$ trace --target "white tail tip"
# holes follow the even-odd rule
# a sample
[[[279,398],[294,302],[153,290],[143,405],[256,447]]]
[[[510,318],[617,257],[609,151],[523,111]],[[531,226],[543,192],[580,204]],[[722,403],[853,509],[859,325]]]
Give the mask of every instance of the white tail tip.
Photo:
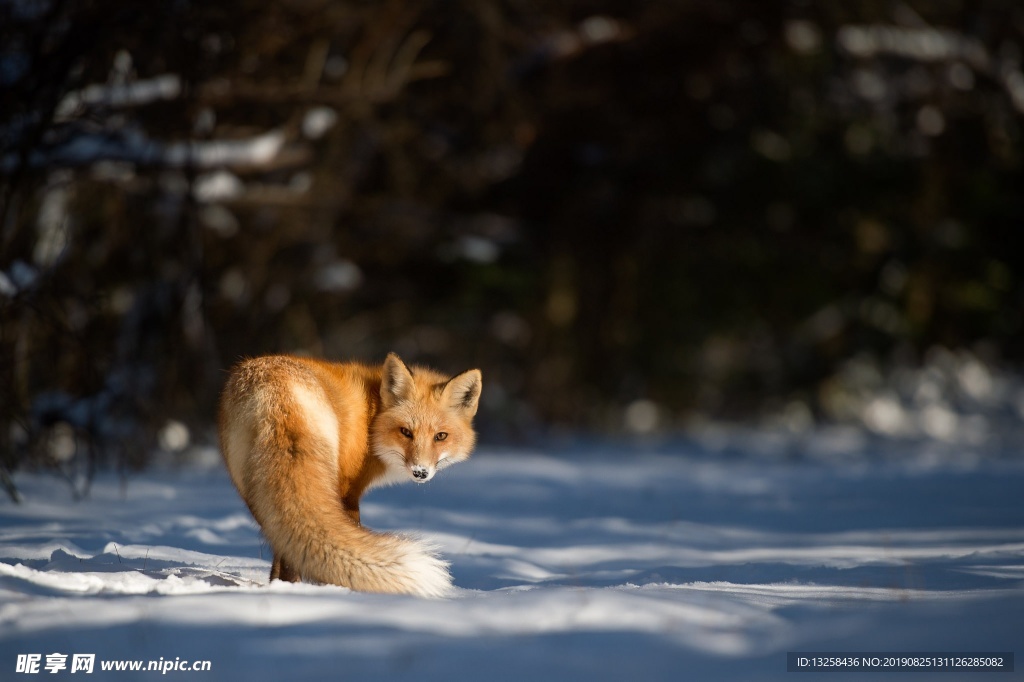
[[[437,557],[437,547],[417,539],[407,538],[409,552],[401,559],[401,569],[405,589],[408,593],[427,598],[443,598],[449,596],[453,592],[452,579],[448,569],[449,563]]]

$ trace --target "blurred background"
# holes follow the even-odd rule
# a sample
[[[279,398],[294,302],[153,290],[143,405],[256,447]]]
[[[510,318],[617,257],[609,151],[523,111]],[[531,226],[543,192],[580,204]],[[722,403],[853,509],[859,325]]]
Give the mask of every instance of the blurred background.
[[[186,452],[191,444],[213,442],[215,403],[228,368],[241,357],[276,351],[379,362],[388,351],[452,372],[480,366],[486,385],[478,423],[484,443],[527,443],[572,433],[639,437],[706,432],[709,424],[741,421],[796,435],[844,423],[888,439],[934,439],[960,449],[1017,447],[996,437],[1024,417],[1024,390],[1015,369],[1024,355],[1024,146],[1024,7],[1017,0],[616,2],[504,0],[426,2],[313,0],[136,3],[119,0],[1,0],[0,13],[0,455],[5,486],[16,467],[48,466],[80,478],[100,466],[141,467],[153,452]]]

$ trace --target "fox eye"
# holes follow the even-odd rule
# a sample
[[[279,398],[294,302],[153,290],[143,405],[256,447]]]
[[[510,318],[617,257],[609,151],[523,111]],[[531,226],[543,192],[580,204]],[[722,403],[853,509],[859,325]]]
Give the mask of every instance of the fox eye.
[[[409,439],[413,438],[413,433],[408,428],[404,427],[400,427],[400,431],[402,435]]]
[[[434,436],[435,441],[442,441],[446,439],[448,435],[446,432],[439,432]]]

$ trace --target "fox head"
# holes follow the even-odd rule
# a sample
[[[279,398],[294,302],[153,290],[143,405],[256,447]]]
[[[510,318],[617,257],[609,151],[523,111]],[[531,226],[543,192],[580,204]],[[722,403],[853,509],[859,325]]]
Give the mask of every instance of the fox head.
[[[423,367],[409,368],[396,354],[390,353],[384,363],[380,389],[381,407],[371,427],[371,450],[388,468],[388,478],[423,483],[432,479],[437,471],[469,457],[475,444],[472,420],[477,411],[482,385],[482,375],[478,369],[472,369],[450,378]]]

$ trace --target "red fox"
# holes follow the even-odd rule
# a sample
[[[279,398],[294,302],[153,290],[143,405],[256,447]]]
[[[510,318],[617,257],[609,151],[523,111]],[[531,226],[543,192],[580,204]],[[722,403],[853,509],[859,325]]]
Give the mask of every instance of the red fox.
[[[475,368],[450,378],[423,367],[409,367],[392,352],[381,366],[331,362],[291,356],[270,356],[244,360],[232,370],[219,404],[219,434],[222,454],[234,484],[263,531],[273,553],[270,578],[296,582],[301,579],[346,586],[354,590],[442,597],[452,588],[447,564],[436,556],[434,548],[404,536],[372,532],[360,525],[359,500],[368,488],[411,480],[420,483],[431,480],[437,471],[469,457],[476,441],[472,424],[482,388],[482,373]]]

